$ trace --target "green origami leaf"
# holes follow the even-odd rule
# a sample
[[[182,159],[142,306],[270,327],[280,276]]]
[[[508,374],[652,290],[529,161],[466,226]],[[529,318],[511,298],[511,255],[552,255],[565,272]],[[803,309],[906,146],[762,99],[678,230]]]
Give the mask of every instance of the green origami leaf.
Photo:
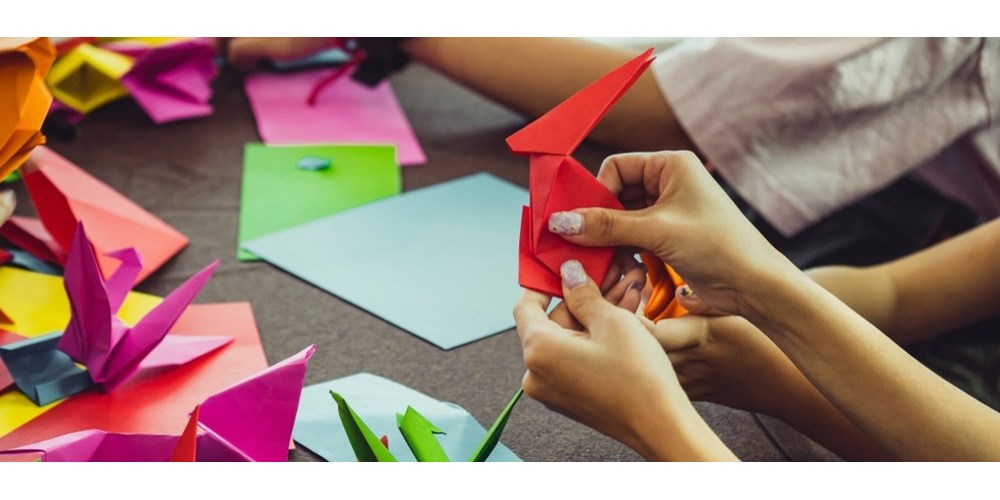
[[[399,428],[410,449],[419,462],[450,462],[449,458],[434,435],[446,433],[438,428],[421,414],[412,407],[408,406],[404,415],[397,414],[397,420]]]
[[[340,394],[330,390],[331,395],[337,403],[340,417],[343,427],[358,460],[362,462],[396,462],[397,460],[382,443],[374,433],[352,409]]]
[[[471,462],[485,462],[497,445],[514,407],[523,393],[523,388],[518,390],[501,413],[497,418],[478,447],[476,451],[469,460]]]

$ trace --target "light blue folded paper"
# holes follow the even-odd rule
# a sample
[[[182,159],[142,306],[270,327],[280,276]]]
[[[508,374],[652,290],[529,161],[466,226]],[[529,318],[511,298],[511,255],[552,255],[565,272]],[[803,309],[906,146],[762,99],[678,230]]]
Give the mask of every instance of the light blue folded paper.
[[[456,405],[439,401],[393,381],[367,373],[360,373],[346,377],[303,388],[293,434],[294,441],[329,461],[352,462],[357,460],[340,420],[337,405],[330,394],[331,390],[342,395],[355,411],[377,436],[387,435],[390,452],[401,461],[416,461],[397,425],[396,413],[404,413],[407,406],[411,406],[447,434],[436,436],[446,454],[454,460],[465,460],[473,454],[487,432],[468,412]],[[491,462],[504,462],[521,461],[513,452],[500,443],[486,461]]]
[[[526,190],[484,172],[374,202],[244,243],[243,248],[292,274],[350,302],[442,348],[447,350],[514,327],[511,311],[521,292],[516,278],[521,207],[529,202]]]

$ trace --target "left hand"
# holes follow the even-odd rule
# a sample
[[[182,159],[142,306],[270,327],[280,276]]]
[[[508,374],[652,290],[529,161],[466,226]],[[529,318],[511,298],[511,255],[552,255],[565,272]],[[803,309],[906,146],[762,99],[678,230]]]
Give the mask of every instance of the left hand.
[[[687,432],[694,428],[704,441],[705,426],[684,393],[662,348],[634,314],[607,301],[596,284],[587,277],[578,262],[570,261],[563,265],[564,298],[567,310],[581,325],[581,329],[565,328],[544,313],[552,298],[532,291],[526,291],[514,310],[518,332],[522,341],[527,372],[524,379],[525,392],[545,405],[628,445],[647,458],[711,458],[706,454],[700,454],[702,442]],[[701,427],[692,424],[693,419],[701,422]]]

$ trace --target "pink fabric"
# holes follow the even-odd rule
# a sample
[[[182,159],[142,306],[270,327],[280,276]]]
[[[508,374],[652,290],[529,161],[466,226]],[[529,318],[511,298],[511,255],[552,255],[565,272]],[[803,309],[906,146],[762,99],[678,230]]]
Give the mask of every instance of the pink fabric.
[[[831,213],[911,173],[945,195],[962,202],[989,220],[1000,213],[1000,39],[688,39],[658,55],[652,70],[679,121],[708,159],[740,194],[786,236],[791,236]]]

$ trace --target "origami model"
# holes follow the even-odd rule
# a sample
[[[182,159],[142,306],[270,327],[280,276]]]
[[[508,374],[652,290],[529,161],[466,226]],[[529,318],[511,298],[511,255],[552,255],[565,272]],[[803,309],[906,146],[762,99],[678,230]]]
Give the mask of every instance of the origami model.
[[[45,139],[40,130],[53,98],[45,84],[44,79],[55,58],[55,49],[46,38],[1,38],[0,43],[0,115],[0,182],[24,163],[33,147],[44,143]]]
[[[623,208],[620,202],[583,166],[570,155],[616,102],[638,78],[652,61],[651,49],[592,83],[507,139],[507,143],[512,152],[529,156],[530,168],[529,186],[530,206],[523,208],[519,257],[519,282],[521,286],[553,296],[562,297],[559,269],[563,262],[572,259],[580,261],[589,276],[599,283],[604,279],[614,256],[615,248],[584,247],[569,243],[547,229],[550,214],[586,207]]]
[[[91,241],[98,253],[98,262],[104,277],[109,279],[119,260],[107,253],[113,250],[134,247],[144,257],[144,263],[137,276],[139,283],[160,267],[188,244],[188,238],[127,198],[46,147],[39,147],[31,156],[31,168],[24,171],[24,183],[40,219],[13,216],[0,229],[0,236],[42,260],[61,265],[65,264],[78,222],[85,223],[91,235]]]
[[[530,206],[523,207],[519,256],[519,282],[521,286],[553,296],[562,297],[559,269],[563,262],[572,259],[580,261],[589,276],[601,284],[616,252],[613,248],[582,247],[568,242],[548,230],[549,217],[554,213],[588,207],[624,209],[616,197],[570,155],[609,110],[637,79],[653,60],[650,49],[589,85],[507,139],[511,152],[529,155],[530,167]],[[684,281],[665,263],[650,254],[642,254],[653,292],[644,312],[649,319],[657,320],[688,313],[673,299],[676,290]]]
[[[315,351],[314,345],[297,354],[206,399],[194,409],[182,435],[128,434],[91,430],[75,432],[38,443],[3,451],[0,455],[40,454],[43,461],[57,462],[112,461],[132,462],[199,461],[286,461],[296,413],[309,359]]]
[[[214,60],[216,52],[209,42],[204,40],[180,40],[154,46],[133,42],[121,42],[105,45],[107,49],[134,57],[134,65],[121,78],[121,84],[156,124],[209,115],[214,111],[208,102],[212,95],[210,83],[217,73]]]
[[[82,224],[79,224],[67,263],[64,280],[72,311],[71,318],[65,332],[48,334],[0,347],[0,355],[19,390],[40,406],[83,391],[97,383],[109,392],[143,369],[183,365],[220,348],[232,341],[231,337],[195,337],[166,335],[179,317],[210,278],[219,263],[215,262],[186,281],[132,327],[127,325],[116,315],[141,269],[140,255],[132,248],[110,254],[123,263],[106,282],[100,273],[95,255]]]
[[[81,113],[86,114],[103,105],[127,95],[128,92],[119,80],[130,70],[134,62],[132,58],[109,50],[85,43],[75,47],[59,57],[47,75],[46,81],[54,97],[67,106]]]
[[[331,391],[331,395],[337,403],[340,418],[352,448],[358,460],[364,462],[396,462],[397,460],[389,450],[386,435],[379,439],[338,393]],[[449,458],[434,436],[445,433],[413,408],[408,406],[404,414],[396,414],[397,424],[400,431],[417,460],[421,462],[449,462]],[[513,409],[523,393],[523,389],[519,389],[500,414],[468,461],[473,462],[485,462],[496,447]]]

